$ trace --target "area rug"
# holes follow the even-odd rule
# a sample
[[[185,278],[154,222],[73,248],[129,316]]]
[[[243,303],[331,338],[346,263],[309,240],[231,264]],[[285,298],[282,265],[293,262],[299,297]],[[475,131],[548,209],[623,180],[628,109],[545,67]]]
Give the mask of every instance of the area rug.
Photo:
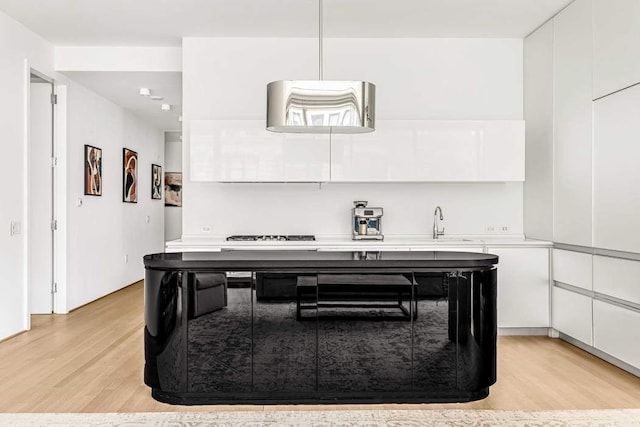
[[[286,411],[220,412],[198,413],[191,412],[179,413],[92,413],[86,414],[72,413],[54,414],[50,413],[34,414],[0,414],[0,425],[4,426],[89,427],[202,427],[206,426],[225,427],[291,427],[295,426],[324,427],[411,427],[429,426],[442,427],[448,426],[473,427],[505,426],[524,427],[581,427],[640,426],[640,409],[623,409],[616,410],[517,411],[497,410],[386,410]]]

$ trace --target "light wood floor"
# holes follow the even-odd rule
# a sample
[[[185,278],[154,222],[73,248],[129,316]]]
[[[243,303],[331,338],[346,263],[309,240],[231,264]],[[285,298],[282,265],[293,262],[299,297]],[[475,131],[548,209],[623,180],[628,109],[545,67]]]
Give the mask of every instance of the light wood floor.
[[[640,408],[640,379],[560,340],[543,337],[498,337],[498,382],[491,389],[489,398],[466,404],[428,405],[322,405],[286,406],[173,406],[160,403],[151,398],[150,389],[143,384],[143,286],[138,283],[66,315],[32,316],[32,330],[0,343],[0,412],[115,412],[240,410],[393,408],[398,409],[472,408],[481,409],[573,409]]]

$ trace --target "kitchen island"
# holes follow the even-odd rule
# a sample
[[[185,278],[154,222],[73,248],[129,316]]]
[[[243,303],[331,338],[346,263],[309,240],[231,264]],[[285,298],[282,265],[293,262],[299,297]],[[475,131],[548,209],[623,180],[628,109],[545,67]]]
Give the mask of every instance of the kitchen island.
[[[252,403],[459,402],[485,398],[496,378],[496,266],[499,257],[489,254],[454,252],[329,252],[307,251],[224,251],[156,254],[145,256],[145,380],[156,400],[177,404]],[[226,272],[250,271],[254,276],[269,273],[294,278],[298,292],[290,298],[267,299],[258,297],[254,280],[234,285],[226,280]],[[421,294],[415,277],[430,276],[440,291]]]

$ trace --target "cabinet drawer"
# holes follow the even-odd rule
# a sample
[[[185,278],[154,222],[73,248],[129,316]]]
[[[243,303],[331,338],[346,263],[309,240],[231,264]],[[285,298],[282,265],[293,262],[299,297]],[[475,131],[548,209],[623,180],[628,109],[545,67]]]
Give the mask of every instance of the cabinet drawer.
[[[594,300],[593,304],[594,328],[594,347],[607,353],[635,367],[640,368],[640,324],[640,312],[627,309],[598,300]]]
[[[594,256],[594,291],[617,298],[635,303],[640,305],[640,261],[627,260],[601,256]]]
[[[593,257],[591,254],[575,252],[572,251],[553,249],[553,272],[552,274],[553,280],[574,286],[589,290],[593,290],[592,275],[592,261]]]
[[[553,328],[571,337],[591,346],[592,344],[592,298],[587,296],[583,295],[560,288],[554,287],[552,290],[552,324]]]

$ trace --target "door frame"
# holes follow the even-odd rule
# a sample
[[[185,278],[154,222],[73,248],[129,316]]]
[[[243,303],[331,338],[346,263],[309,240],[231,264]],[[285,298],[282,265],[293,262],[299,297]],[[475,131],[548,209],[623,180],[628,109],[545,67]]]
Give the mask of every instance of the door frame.
[[[31,176],[30,157],[32,153],[31,144],[31,76],[33,75],[51,84],[51,93],[54,97],[57,93],[57,85],[55,79],[33,67],[25,59],[24,64],[25,83],[24,88],[24,157],[23,161],[24,169],[24,178],[23,191],[24,196],[23,206],[24,242],[23,256],[24,262],[23,276],[24,280],[23,287],[25,322],[25,329],[31,329],[31,318],[30,297],[31,291],[30,272],[35,266],[31,265],[29,258],[31,247],[29,242],[30,224],[29,218],[32,210],[29,205],[31,193]],[[51,201],[52,205],[51,219],[57,218],[58,211],[63,193],[57,176],[60,165],[52,167]],[[52,249],[51,270],[52,285],[57,282],[58,267],[63,258],[58,252],[60,248],[57,236],[58,232],[52,230]],[[57,132],[59,123],[58,122],[57,105],[52,103],[51,152],[53,158],[59,158],[59,152]],[[66,311],[66,304],[61,304],[59,293],[52,293],[51,305],[52,313],[59,313],[61,309]]]

